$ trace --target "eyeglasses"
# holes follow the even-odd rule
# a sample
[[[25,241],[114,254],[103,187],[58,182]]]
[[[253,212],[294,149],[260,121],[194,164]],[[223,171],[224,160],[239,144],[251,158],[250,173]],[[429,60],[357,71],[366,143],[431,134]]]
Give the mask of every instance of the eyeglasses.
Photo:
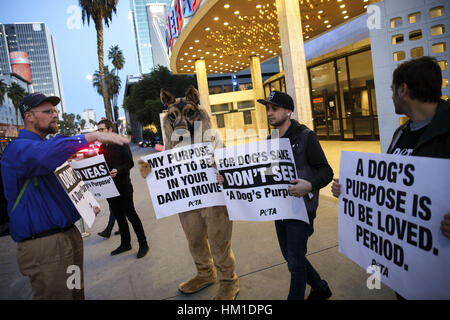
[[[105,128],[98,128],[97,131],[100,132],[106,131],[109,129]]]
[[[36,110],[31,110],[28,112],[39,112],[43,113],[47,115],[52,115],[54,114],[59,115],[60,111],[56,109],[54,110],[51,109],[42,111]]]

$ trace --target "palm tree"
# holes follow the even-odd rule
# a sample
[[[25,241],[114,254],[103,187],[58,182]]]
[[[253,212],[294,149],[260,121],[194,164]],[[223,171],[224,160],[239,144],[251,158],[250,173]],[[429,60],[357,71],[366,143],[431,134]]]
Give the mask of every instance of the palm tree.
[[[109,22],[112,21],[112,14],[116,12],[116,8],[119,0],[79,0],[79,5],[82,10],[82,16],[83,24],[87,18],[88,26],[91,18],[94,22],[97,34],[97,48],[99,67],[99,74],[101,83],[105,83],[104,74],[104,67],[103,44],[103,21],[108,28],[109,26]],[[103,99],[104,101],[106,117],[110,120],[112,120],[112,112],[110,102],[108,98],[106,85],[101,86]]]
[[[7,93],[8,97],[12,102],[15,108],[16,114],[16,124],[18,128],[18,122],[18,117],[19,105],[22,100],[27,94],[26,90],[21,87],[21,86],[14,82],[12,82],[10,86],[7,89]]]
[[[0,80],[0,106],[2,105],[4,101],[4,97],[7,91],[7,87],[6,83],[2,80]]]
[[[124,66],[125,60],[122,50],[120,50],[118,45],[114,45],[116,46],[111,46],[108,53],[108,59],[110,59],[114,67],[113,72],[114,70],[117,77],[119,73],[119,70],[122,70]],[[114,95],[112,105],[115,108],[117,105],[117,100],[118,92]],[[116,121],[119,119],[115,119]]]
[[[122,50],[120,50],[118,45],[114,46],[111,46],[108,53],[108,59],[110,59],[111,60],[114,67],[114,70],[116,70],[116,75],[118,75],[118,71],[123,69],[125,61]]]
[[[106,89],[107,97],[109,101],[112,101],[114,97],[119,91],[121,87],[121,82],[120,77],[119,77],[112,72],[114,71],[110,71],[108,66],[104,66],[104,80],[106,85]],[[101,94],[103,93],[102,85],[101,84],[100,75],[99,71],[95,71],[93,75],[93,87],[96,88],[98,93]]]

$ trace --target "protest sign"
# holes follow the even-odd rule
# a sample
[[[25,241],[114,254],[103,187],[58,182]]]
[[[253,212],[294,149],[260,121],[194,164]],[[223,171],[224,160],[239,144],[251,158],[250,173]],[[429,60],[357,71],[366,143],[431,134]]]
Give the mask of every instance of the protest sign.
[[[439,227],[444,215],[450,212],[448,184],[450,180],[450,160],[420,157],[410,157],[394,155],[351,152],[343,151],[341,155],[340,180],[342,191],[339,201],[338,225],[339,233],[339,251],[367,270],[384,283],[407,299],[450,299],[450,240],[443,236]]]
[[[288,192],[289,181],[297,178],[295,163],[289,139],[284,138],[261,141],[230,147],[215,150],[215,160],[217,164],[217,168],[225,180],[223,185],[225,201],[228,211],[230,220],[263,221],[285,219],[295,219],[309,222],[303,198],[291,196]]]
[[[77,161],[71,161],[70,164],[75,171],[79,173],[80,176],[85,183],[91,193],[98,199],[104,199],[109,198],[116,197],[120,195],[114,183],[107,165],[103,154],[97,156]]]
[[[152,170],[147,179],[147,183],[157,219],[179,213],[202,208],[220,205],[224,205],[224,200],[221,187],[217,182],[215,170],[212,166],[212,160],[213,150],[210,143],[200,143],[181,147],[143,157],[141,159],[149,163]]]
[[[66,162],[56,169],[54,173],[68,195],[70,199],[90,229],[92,226],[95,219],[95,214],[93,209],[95,206],[100,207],[97,201],[89,191],[86,185],[72,168],[68,162]]]

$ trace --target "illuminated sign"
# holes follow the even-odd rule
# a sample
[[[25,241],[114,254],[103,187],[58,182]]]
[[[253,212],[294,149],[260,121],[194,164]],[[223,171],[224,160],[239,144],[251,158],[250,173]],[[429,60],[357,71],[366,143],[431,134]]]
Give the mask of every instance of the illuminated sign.
[[[323,99],[324,101],[323,97],[318,97],[320,98],[315,98],[313,99],[313,103],[323,103]]]
[[[168,22],[166,28],[166,41],[170,50],[171,50],[175,42],[175,40],[180,34],[183,27],[183,24],[187,22],[186,18],[188,18],[194,15],[199,7],[199,5],[202,0],[174,0],[171,5],[168,11]]]

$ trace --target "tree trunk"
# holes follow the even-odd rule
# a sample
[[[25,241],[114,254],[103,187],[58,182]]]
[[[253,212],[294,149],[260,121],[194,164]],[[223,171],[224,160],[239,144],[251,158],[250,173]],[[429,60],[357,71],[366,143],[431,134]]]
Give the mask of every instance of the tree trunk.
[[[105,109],[106,118],[112,122],[112,114],[110,102],[108,98],[107,88],[105,82],[104,75],[104,71],[103,48],[103,28],[102,19],[100,18],[95,21],[95,23],[97,34],[97,48],[98,52],[99,70],[100,77],[101,83],[102,93]]]
[[[18,107],[15,107],[16,115],[16,122],[17,130],[19,130],[18,117]]]

